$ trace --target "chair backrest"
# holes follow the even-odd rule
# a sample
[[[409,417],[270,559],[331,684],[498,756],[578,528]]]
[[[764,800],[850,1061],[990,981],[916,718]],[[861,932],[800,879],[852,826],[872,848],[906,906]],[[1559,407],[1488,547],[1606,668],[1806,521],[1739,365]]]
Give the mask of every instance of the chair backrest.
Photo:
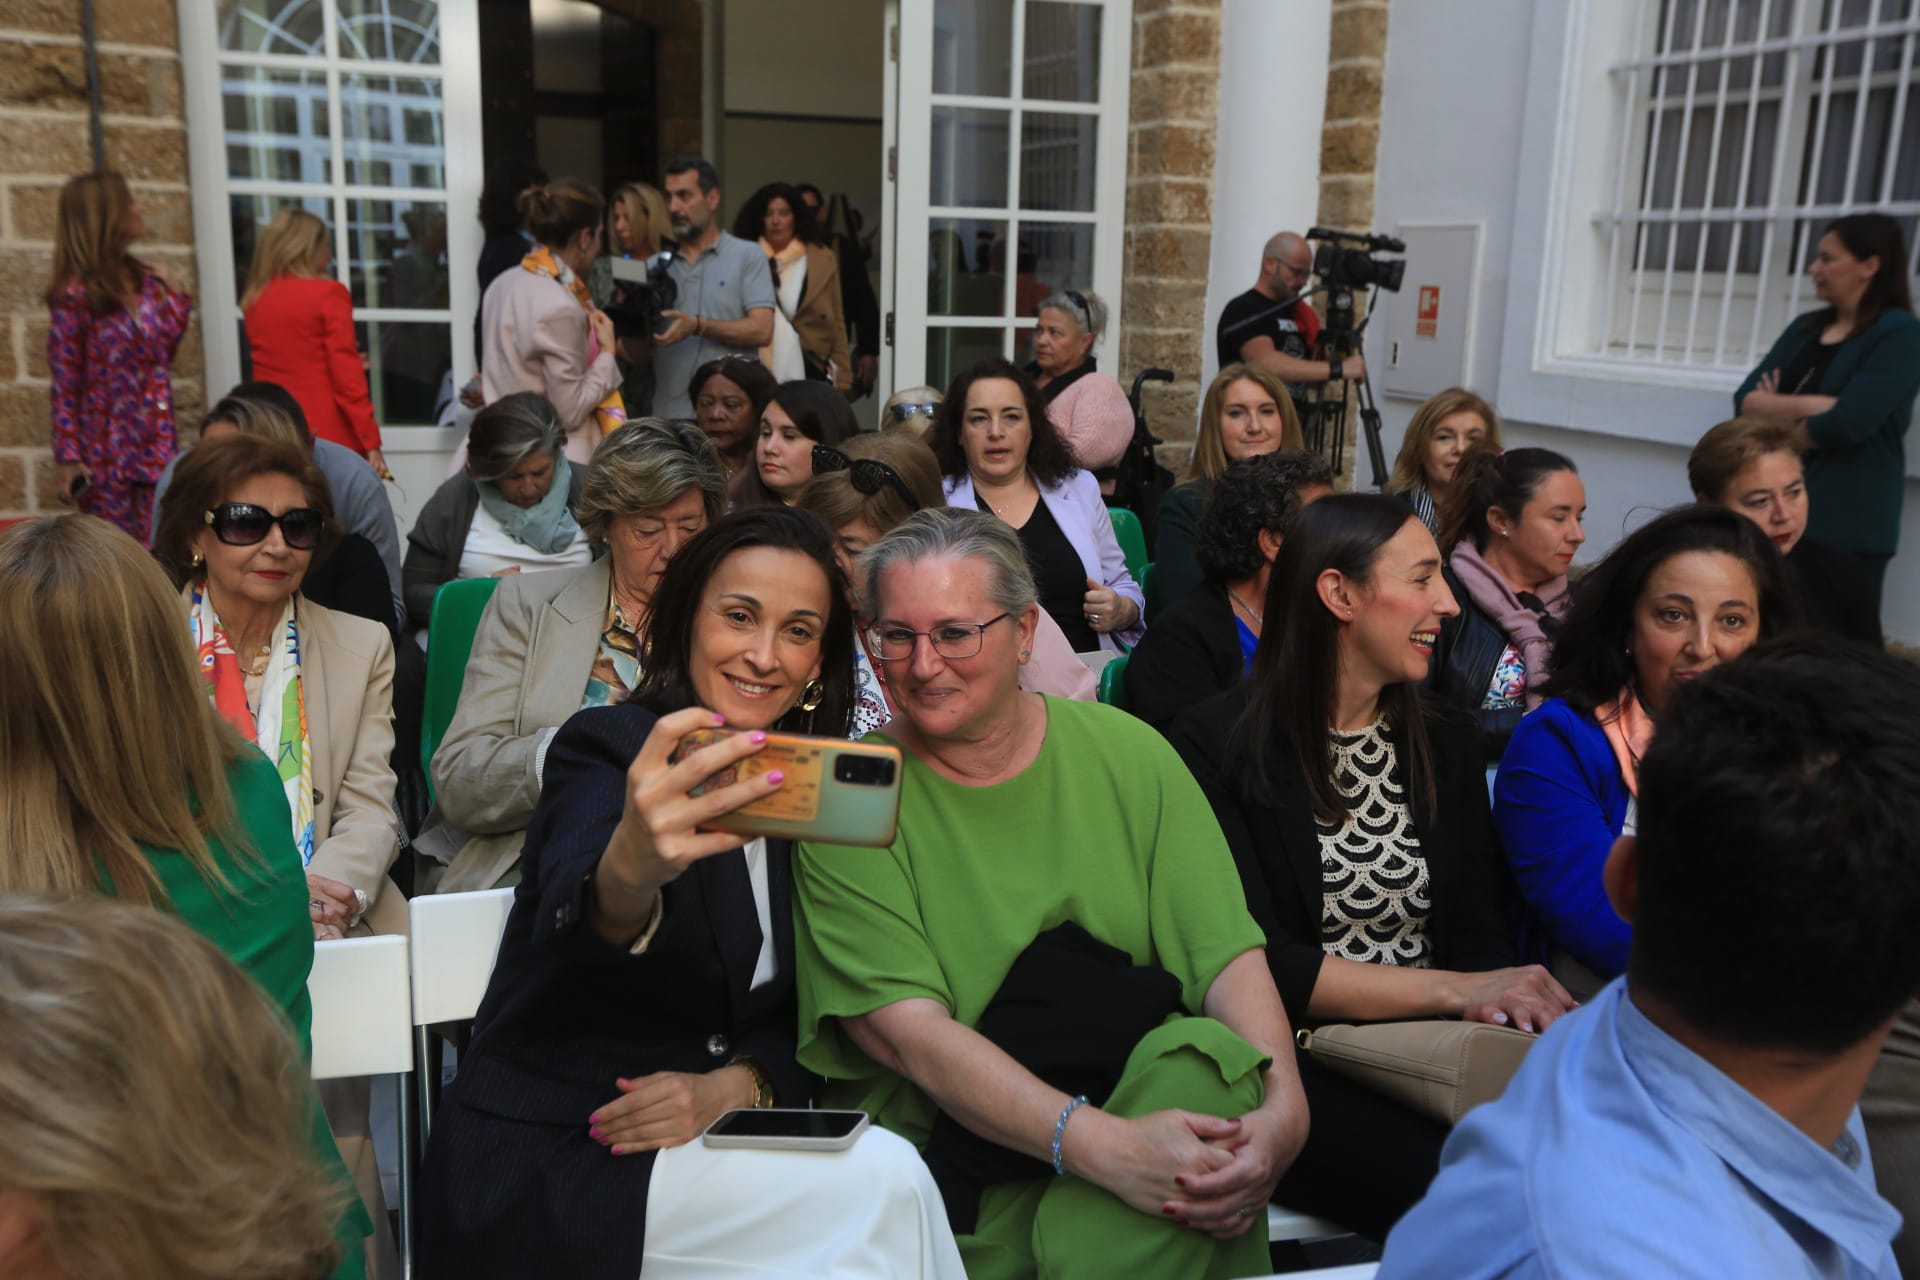
[[[408,939],[403,936],[387,935],[316,942],[314,961],[307,984],[312,1006],[312,1077],[316,1080],[408,1073],[413,1065]]]
[[[412,1022],[421,1026],[474,1018],[487,986],[515,891],[506,888],[415,897],[410,904],[410,933],[412,953]]]
[[[1145,532],[1137,513],[1125,508],[1115,507],[1108,509],[1116,538],[1123,553],[1129,573],[1137,579],[1149,561]]]
[[[1097,693],[1098,701],[1107,705],[1119,706],[1124,696],[1124,674],[1129,655],[1123,654],[1115,657],[1099,670]]]
[[[1348,1229],[1325,1219],[1270,1204],[1267,1209],[1268,1238],[1270,1243],[1285,1241],[1303,1241],[1344,1236],[1351,1234]],[[1354,1273],[1358,1276],[1372,1275],[1372,1271]],[[1346,1273],[1337,1271],[1329,1274],[1342,1275]],[[1320,1275],[1320,1271],[1307,1274]]]
[[[440,586],[435,596],[430,617],[427,671],[421,734],[421,761],[431,796],[431,760],[455,713],[477,627],[499,579],[487,577],[451,581]]]

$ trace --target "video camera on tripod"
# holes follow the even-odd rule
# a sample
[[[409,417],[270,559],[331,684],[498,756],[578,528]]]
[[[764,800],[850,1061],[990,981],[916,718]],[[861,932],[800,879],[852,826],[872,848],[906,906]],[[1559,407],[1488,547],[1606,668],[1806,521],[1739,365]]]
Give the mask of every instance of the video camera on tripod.
[[[1405,253],[1403,240],[1383,235],[1314,227],[1304,237],[1315,243],[1314,272],[1327,295],[1322,340],[1330,359],[1336,362],[1356,353],[1369,314],[1356,316],[1355,291],[1369,289],[1397,292],[1402,286],[1407,260],[1376,255]],[[1375,488],[1383,487],[1387,474],[1380,420],[1367,374],[1355,384]],[[1325,389],[1318,404],[1317,445],[1331,432],[1330,456],[1337,466],[1344,444],[1346,397],[1342,386],[1337,396]]]

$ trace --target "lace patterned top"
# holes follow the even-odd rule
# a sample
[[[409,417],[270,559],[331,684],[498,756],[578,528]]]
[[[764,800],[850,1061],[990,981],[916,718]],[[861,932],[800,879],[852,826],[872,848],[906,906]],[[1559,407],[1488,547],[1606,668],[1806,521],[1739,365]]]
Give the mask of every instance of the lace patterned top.
[[[1420,848],[1394,747],[1379,721],[1362,732],[1332,734],[1336,788],[1355,803],[1343,822],[1336,826],[1317,823],[1323,876],[1322,946],[1327,954],[1355,961],[1425,968],[1432,965],[1432,946],[1426,930],[1431,909],[1428,867]]]

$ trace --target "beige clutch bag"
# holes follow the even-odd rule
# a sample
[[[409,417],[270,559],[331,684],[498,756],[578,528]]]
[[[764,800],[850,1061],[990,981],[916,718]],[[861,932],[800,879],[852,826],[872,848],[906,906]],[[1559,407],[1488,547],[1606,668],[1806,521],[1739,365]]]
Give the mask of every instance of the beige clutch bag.
[[[1499,1098],[1538,1036],[1514,1029],[1480,1022],[1424,1020],[1360,1025],[1335,1024],[1296,1033],[1297,1044],[1327,1068],[1379,1092],[1417,1112],[1451,1126],[1471,1107]]]

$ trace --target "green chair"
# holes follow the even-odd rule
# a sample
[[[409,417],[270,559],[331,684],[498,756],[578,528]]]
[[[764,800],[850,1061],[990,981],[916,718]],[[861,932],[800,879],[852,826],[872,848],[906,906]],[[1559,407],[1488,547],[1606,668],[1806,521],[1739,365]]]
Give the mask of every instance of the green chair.
[[[1105,705],[1119,706],[1125,694],[1124,673],[1129,655],[1123,654],[1115,657],[1102,667],[1099,673],[1097,691],[1098,701]]]
[[[499,579],[487,577],[456,580],[443,584],[436,593],[430,615],[428,657],[421,737],[421,762],[427,778],[429,798],[433,795],[431,761],[455,713],[478,624]]]
[[[1128,571],[1137,581],[1149,561],[1143,527],[1138,517],[1133,511],[1123,508],[1109,508],[1109,513],[1116,538],[1123,553]]]
[[[1163,608],[1165,603],[1155,585],[1157,577],[1155,563],[1147,563],[1137,578],[1144,595],[1146,621],[1150,624],[1155,620]]]

